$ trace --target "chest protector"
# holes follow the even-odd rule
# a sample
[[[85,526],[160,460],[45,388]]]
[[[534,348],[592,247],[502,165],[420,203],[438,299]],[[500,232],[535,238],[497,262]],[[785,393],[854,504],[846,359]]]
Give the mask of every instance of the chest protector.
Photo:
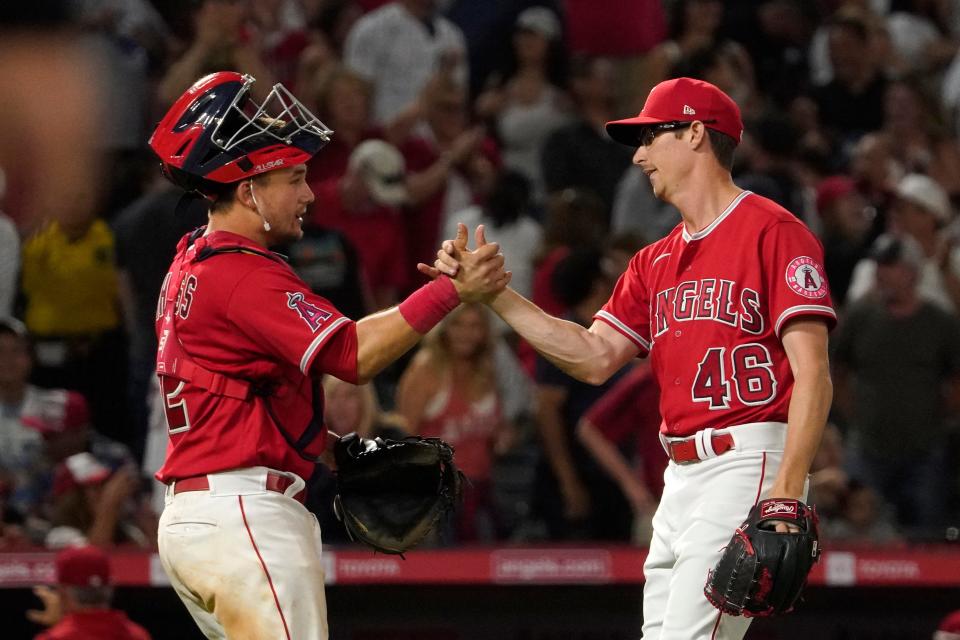
[[[288,429],[280,422],[270,402],[279,397],[291,397],[296,390],[284,378],[249,380],[219,373],[203,367],[192,358],[177,336],[176,324],[182,293],[184,264],[197,263],[225,253],[242,253],[286,264],[279,254],[239,245],[216,247],[204,246],[191,257],[189,253],[191,247],[205,229],[200,228],[182,240],[178,246],[175,268],[171,270],[173,277],[165,288],[161,302],[161,324],[156,372],[159,376],[176,380],[200,388],[213,395],[227,397],[245,402],[262,402],[271,422],[287,443],[301,458],[315,463],[320,462],[319,454],[324,450],[324,399],[322,385],[311,375],[312,418],[303,429]]]

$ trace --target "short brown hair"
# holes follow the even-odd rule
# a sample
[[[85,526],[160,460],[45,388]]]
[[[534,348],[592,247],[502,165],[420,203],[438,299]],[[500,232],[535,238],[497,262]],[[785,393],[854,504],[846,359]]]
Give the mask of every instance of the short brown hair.
[[[711,128],[707,127],[706,128],[711,148],[719,164],[724,167],[727,171],[732,171],[734,153],[737,143],[732,137]],[[673,132],[674,136],[679,140],[684,134],[684,130],[680,129]]]
[[[710,128],[707,128],[708,135],[712,151],[718,162],[722,166],[728,171],[732,171],[735,151],[737,143],[731,136]]]

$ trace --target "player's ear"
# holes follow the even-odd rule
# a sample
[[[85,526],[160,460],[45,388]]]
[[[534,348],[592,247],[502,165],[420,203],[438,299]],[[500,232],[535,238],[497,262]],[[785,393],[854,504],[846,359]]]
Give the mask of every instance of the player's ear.
[[[236,201],[248,208],[256,210],[256,206],[254,201],[254,197],[252,193],[252,180],[248,179],[239,181],[235,186],[234,197]]]
[[[695,121],[689,128],[689,135],[688,142],[693,149],[700,149],[702,145],[707,144],[707,130],[704,124],[700,121]]]

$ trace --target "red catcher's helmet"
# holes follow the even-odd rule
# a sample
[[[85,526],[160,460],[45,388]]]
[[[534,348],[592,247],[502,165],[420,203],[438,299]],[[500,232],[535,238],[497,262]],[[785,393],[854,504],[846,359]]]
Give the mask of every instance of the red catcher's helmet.
[[[210,198],[218,191],[217,184],[229,184],[272,170],[306,162],[329,141],[333,132],[280,84],[276,84],[261,105],[255,102],[249,92],[255,78],[234,72],[218,72],[199,79],[173,104],[150,138],[149,144],[161,159],[164,173],[172,182],[189,191],[198,191]]]

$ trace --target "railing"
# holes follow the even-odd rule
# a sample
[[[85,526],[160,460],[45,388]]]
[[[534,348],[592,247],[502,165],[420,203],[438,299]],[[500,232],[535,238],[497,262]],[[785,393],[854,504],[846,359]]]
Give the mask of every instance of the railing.
[[[552,546],[548,547],[488,547],[414,550],[404,559],[353,548],[326,548],[323,557],[328,585],[355,585],[394,584],[425,585],[534,585],[637,584],[644,582],[642,567],[647,550],[628,546]],[[913,547],[832,548],[824,552],[811,575],[810,584],[831,587],[960,587],[960,547],[953,545]],[[54,577],[53,552],[0,552],[0,588],[14,588],[52,582]],[[169,582],[156,553],[117,549],[111,553],[112,572],[118,586],[165,586]]]

